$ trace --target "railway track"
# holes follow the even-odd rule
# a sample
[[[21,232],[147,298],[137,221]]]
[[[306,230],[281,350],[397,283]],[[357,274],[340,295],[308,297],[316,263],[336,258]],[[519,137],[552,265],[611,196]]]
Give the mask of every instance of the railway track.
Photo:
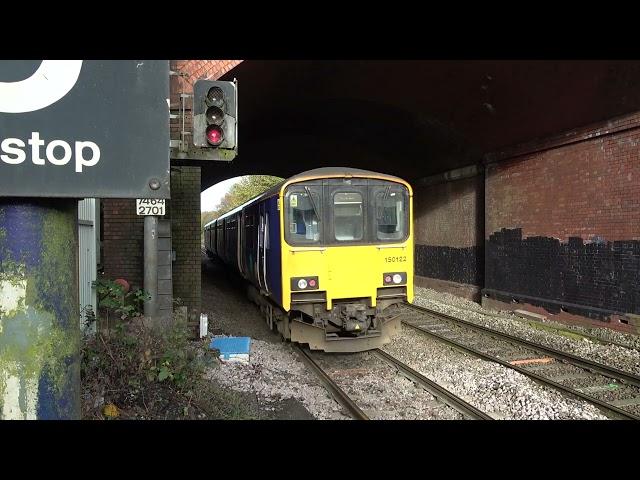
[[[452,408],[468,419],[476,419],[491,420],[492,418],[436,383],[425,377],[394,357],[381,350],[377,349],[372,351],[375,356],[410,380],[417,384],[436,398],[438,402]],[[342,405],[352,418],[360,420],[369,420],[369,417],[357,404],[338,384],[312,356],[309,352],[299,346],[295,345],[294,347],[302,359],[314,372],[331,393],[338,403]]]
[[[480,325],[425,308],[410,304],[404,304],[397,309],[403,317],[402,323],[407,326],[458,349],[482,359],[494,362],[515,370],[542,384],[560,391],[565,394],[580,398],[596,406],[610,416],[622,419],[640,419],[640,376],[539,344]]]
[[[551,326],[548,329],[556,332],[560,335],[564,332],[589,339],[593,342],[603,345],[612,345],[632,350],[640,351],[640,349],[634,345],[600,337],[583,331],[570,329],[571,328],[559,328]],[[504,316],[499,314],[489,313],[467,308],[460,306],[456,306],[457,309],[466,311],[486,317],[493,318],[504,318]],[[542,325],[541,320],[533,320],[518,316],[515,319],[519,322],[526,324],[536,329],[536,325]]]

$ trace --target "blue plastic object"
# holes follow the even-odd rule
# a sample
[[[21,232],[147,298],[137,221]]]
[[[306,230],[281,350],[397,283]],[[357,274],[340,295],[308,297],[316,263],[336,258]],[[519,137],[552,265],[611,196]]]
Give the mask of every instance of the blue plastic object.
[[[211,342],[209,346],[212,349],[216,349],[220,351],[220,358],[229,359],[236,356],[245,355],[249,356],[250,348],[250,337],[221,337],[219,338],[214,338]]]

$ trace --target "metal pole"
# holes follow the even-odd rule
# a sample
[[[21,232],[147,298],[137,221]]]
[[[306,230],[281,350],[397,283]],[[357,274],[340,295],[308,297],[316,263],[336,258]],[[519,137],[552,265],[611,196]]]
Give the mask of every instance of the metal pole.
[[[151,298],[144,303],[144,316],[150,319],[156,319],[158,310],[157,300],[158,280],[158,250],[157,246],[158,240],[158,216],[145,216],[144,225],[144,290]]]
[[[73,199],[24,199],[2,198],[0,202],[0,419],[79,419],[81,415],[80,392],[81,388],[79,363],[80,339],[78,281],[78,201]]]

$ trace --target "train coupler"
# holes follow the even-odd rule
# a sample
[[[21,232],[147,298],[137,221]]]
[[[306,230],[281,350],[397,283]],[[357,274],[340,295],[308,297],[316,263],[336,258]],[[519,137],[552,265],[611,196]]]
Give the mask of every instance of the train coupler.
[[[364,304],[339,304],[334,306],[331,313],[332,318],[334,324],[342,325],[343,331],[350,332],[365,332],[371,327],[371,321],[368,315],[369,308]]]

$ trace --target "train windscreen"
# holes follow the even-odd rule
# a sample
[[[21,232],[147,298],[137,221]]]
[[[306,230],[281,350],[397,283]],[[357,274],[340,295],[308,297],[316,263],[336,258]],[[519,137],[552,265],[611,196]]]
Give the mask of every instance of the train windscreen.
[[[289,244],[296,245],[315,244],[319,243],[322,237],[321,222],[321,189],[314,186],[297,186],[289,188],[285,196],[285,218],[286,232],[285,236]]]
[[[333,178],[331,182],[318,180],[293,184],[286,189],[284,197],[285,239],[290,246],[359,245],[404,242],[409,236],[409,192],[405,186],[394,182],[378,180],[361,180],[357,182],[337,182]]]

